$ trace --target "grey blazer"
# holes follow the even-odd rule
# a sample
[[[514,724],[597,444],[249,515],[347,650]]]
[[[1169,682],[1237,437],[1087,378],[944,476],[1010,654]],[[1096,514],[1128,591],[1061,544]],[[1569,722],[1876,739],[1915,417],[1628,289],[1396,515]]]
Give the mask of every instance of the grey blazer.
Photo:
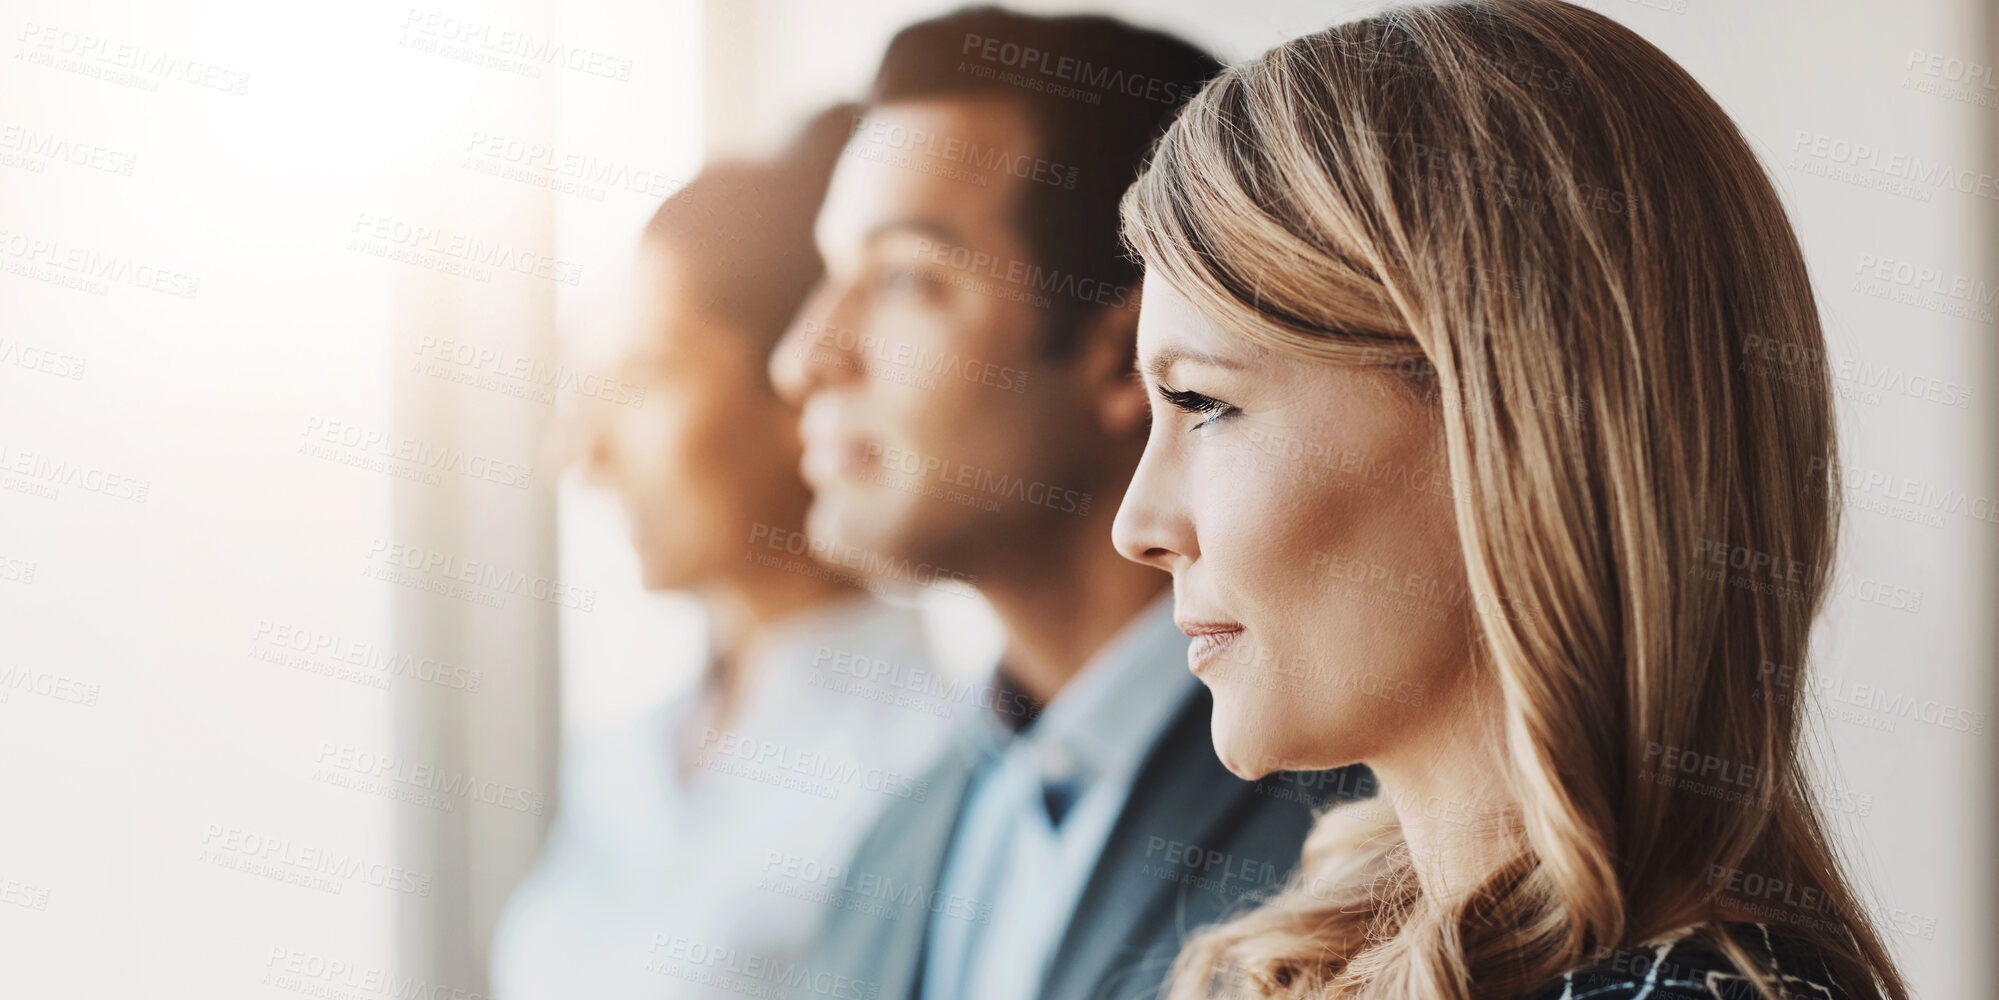
[[[1102,1000],[1157,996],[1182,941],[1195,929],[1230,915],[1279,889],[1295,867],[1316,806],[1374,795],[1375,780],[1360,766],[1322,772],[1281,772],[1250,784],[1231,775],[1216,758],[1210,737],[1211,696],[1204,686],[1195,690],[1146,756],[1054,956],[1040,995],[1045,998]],[[836,977],[842,995],[860,1000],[911,1000],[919,995],[930,919],[964,919],[983,924],[991,920],[989,903],[945,896],[938,888],[976,763],[973,750],[955,745],[928,777],[922,798],[894,802],[864,839],[853,860],[821,900],[832,909],[806,964],[815,975]]]

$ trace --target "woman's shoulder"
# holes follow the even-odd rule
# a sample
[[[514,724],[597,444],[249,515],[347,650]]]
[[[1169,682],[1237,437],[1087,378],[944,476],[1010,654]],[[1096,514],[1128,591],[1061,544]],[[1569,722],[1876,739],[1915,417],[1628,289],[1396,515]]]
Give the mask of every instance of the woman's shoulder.
[[[1737,965],[1724,954],[1706,929],[1691,928],[1656,942],[1600,952],[1588,962],[1528,996],[1525,1000],[1762,1000],[1763,995]],[[1826,964],[1805,948],[1762,923],[1730,923],[1728,929],[1739,944],[1775,972],[1779,995],[1804,1000],[1859,1000],[1871,994],[1849,993],[1836,982]]]

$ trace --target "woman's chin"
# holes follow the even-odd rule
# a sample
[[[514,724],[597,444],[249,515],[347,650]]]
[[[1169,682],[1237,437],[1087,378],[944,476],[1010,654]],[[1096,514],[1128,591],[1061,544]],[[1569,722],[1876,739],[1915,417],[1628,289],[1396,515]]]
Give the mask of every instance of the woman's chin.
[[[1234,729],[1218,712],[1211,721],[1211,740],[1218,760],[1231,773],[1244,781],[1255,781],[1280,768],[1273,765],[1273,758],[1252,740],[1242,740]]]
[[[1222,757],[1222,762],[1227,770],[1236,777],[1247,782],[1254,782],[1259,780],[1270,773],[1269,769],[1261,768],[1254,768],[1241,764],[1233,763],[1229,757]]]

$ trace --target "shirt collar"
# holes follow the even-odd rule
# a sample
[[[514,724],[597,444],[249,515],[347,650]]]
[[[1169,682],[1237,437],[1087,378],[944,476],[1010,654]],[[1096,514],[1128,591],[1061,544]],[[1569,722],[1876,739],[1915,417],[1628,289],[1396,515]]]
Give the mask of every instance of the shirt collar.
[[[1187,668],[1188,639],[1173,622],[1173,597],[1167,593],[1123,626],[1022,732],[1015,733],[992,711],[979,711],[969,734],[976,749],[986,754],[1026,754],[1035,757],[1046,781],[1074,780],[1087,786],[1099,776],[1124,769],[1150,749],[1159,732],[1197,682]],[[1003,691],[995,673],[994,692]]]
[[[746,651],[749,683],[763,687],[800,683],[796,671],[802,666],[820,664],[829,656],[842,653],[867,653],[871,655],[897,655],[922,649],[926,627],[921,610],[861,594],[816,605],[769,624]],[[710,671],[719,651],[709,644]]]

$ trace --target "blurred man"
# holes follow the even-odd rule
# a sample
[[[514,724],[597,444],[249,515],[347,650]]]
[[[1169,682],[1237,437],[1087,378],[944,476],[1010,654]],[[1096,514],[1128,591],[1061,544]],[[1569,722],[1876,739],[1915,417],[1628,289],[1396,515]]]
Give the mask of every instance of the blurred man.
[[[744,559],[742,538],[797,535],[810,498],[798,475],[797,411],[771,394],[764,360],[821,272],[810,238],[811,222],[854,113],[842,107],[823,114],[785,154],[771,161],[711,165],[658,209],[639,247],[638,315],[617,373],[622,383],[644,389],[643,405],[603,404],[586,424],[580,447],[583,469],[622,500],[646,588],[689,594],[707,611],[707,665],[694,684],[622,728],[565,734],[560,810],[538,866],[513,894],[494,937],[492,966],[495,995],[503,1000],[737,997],[768,985],[767,970],[795,965],[826,911],[811,900],[759,888],[769,853],[845,856],[886,803],[916,790],[910,771],[934,760],[946,736],[943,719],[902,711],[862,665],[883,660],[921,664],[926,648],[917,611],[875,600],[854,579],[805,561]]]
[[[773,858],[772,876],[822,894],[834,913],[810,963],[886,1000],[1097,996],[1147,993],[1159,986],[1185,929],[1213,919],[1245,896],[1273,891],[1297,861],[1310,810],[1272,782],[1242,783],[1216,761],[1209,734],[1211,699],[1190,674],[1165,575],[1122,561],[1110,544],[1110,524],[1145,443],[1147,399],[1132,375],[1139,275],[1119,249],[1117,203],[1153,139],[1219,64],[1182,40],[1101,17],[1041,18],[979,7],[908,27],[893,39],[828,191],[815,231],[827,274],[770,362],[779,392],[802,405],[803,471],[815,494],[807,529],[821,560],[870,572],[884,584],[969,581],[1006,627],[1006,648],[988,683],[977,690],[956,750],[927,779],[924,799],[894,803],[850,862],[831,870],[808,859]]]

